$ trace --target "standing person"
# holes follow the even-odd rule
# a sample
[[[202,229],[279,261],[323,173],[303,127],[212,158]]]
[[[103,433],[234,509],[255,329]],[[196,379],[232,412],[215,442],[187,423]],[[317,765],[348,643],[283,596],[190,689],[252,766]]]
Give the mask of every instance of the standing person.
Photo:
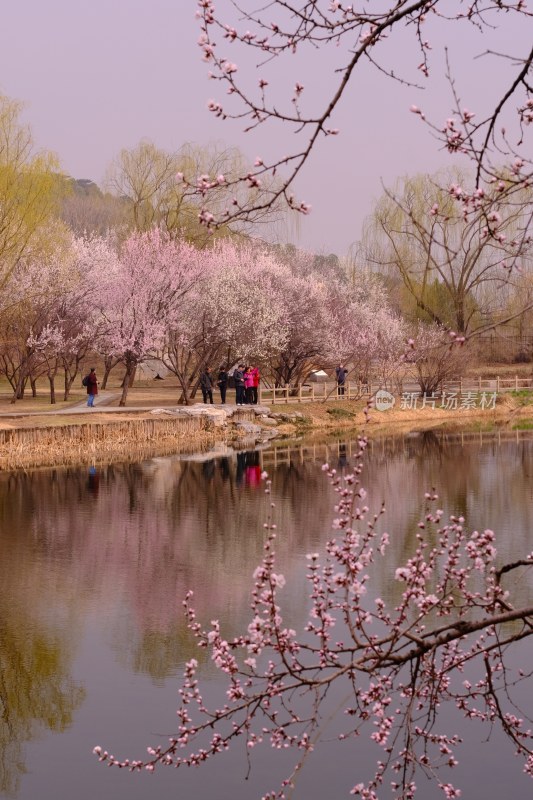
[[[337,391],[338,395],[344,395],[345,389],[345,382],[348,371],[342,364],[339,364],[336,369]]]
[[[226,369],[224,365],[220,365],[219,370],[217,384],[219,388],[221,396],[221,404],[225,404],[226,400],[226,394],[228,379],[228,374]]]
[[[93,409],[94,405],[94,399],[98,392],[98,383],[95,371],[95,368],[90,368],[90,371],[86,378],[87,394],[87,406]]]
[[[207,366],[201,374],[200,378],[200,382],[203,399],[204,404],[206,404],[209,398],[210,403],[213,404],[213,380],[210,368]]]
[[[244,373],[245,397],[245,401],[248,405],[253,403],[253,379],[252,366],[247,366]]]
[[[251,401],[254,405],[258,403],[258,390],[260,379],[260,373],[258,368],[252,365],[250,368],[252,372],[253,381],[252,388],[252,397]]]
[[[244,368],[245,370],[244,364],[239,364],[237,368],[234,370],[233,375],[235,385],[236,395],[236,405],[244,405],[245,399]]]

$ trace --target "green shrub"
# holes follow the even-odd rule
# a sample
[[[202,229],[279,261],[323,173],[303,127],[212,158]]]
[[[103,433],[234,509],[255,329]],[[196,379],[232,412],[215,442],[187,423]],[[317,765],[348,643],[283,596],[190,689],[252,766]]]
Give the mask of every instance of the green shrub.
[[[512,390],[509,394],[518,401],[521,406],[529,405],[533,403],[533,391],[529,389],[522,389],[520,390]]]
[[[337,419],[344,418],[351,418],[355,417],[355,413],[347,409],[339,407],[327,408],[327,413],[331,415],[332,417]]]

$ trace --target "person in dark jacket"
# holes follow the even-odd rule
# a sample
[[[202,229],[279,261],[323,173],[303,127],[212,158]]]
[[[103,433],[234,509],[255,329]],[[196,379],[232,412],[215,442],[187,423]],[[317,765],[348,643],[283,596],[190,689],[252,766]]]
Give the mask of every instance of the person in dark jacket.
[[[94,407],[94,399],[98,392],[98,383],[95,371],[95,368],[90,368],[90,371],[87,377],[87,406],[91,408]]]
[[[337,387],[338,395],[344,395],[345,391],[345,384],[346,378],[348,371],[341,363],[336,369],[336,373]]]
[[[208,397],[211,404],[213,404],[213,380],[210,368],[207,366],[201,374],[200,379],[200,383],[203,399],[205,405],[208,401]]]
[[[245,367],[242,363],[233,371],[233,376],[235,385],[236,395],[236,405],[245,405],[245,394],[244,371]]]
[[[225,404],[226,400],[226,394],[228,379],[228,374],[226,369],[224,365],[221,365],[219,369],[217,384],[219,388],[221,396],[221,404]]]

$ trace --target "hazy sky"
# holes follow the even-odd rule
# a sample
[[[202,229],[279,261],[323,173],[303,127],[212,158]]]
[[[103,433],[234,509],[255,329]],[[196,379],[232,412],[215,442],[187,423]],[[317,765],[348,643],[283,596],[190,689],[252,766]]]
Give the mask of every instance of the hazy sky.
[[[173,150],[188,140],[204,144],[214,140],[239,146],[250,160],[271,155],[272,147],[288,152],[295,134],[279,128],[244,136],[242,122],[220,122],[207,111],[207,101],[212,98],[224,100],[224,89],[207,80],[207,69],[197,45],[199,32],[193,0],[1,0],[0,92],[25,102],[24,120],[31,124],[37,145],[57,153],[66,172],[77,178],[90,178],[101,184],[110,161],[123,147],[130,148],[146,137],[164,149]],[[531,29],[526,23],[507,33],[481,37],[455,25],[442,23],[427,32],[434,47],[435,78],[425,92],[393,83],[375,71],[363,70],[352,86],[334,122],[341,134],[322,143],[296,189],[299,198],[312,204],[312,214],[301,222],[298,245],[341,255],[360,237],[362,222],[381,193],[381,181],[389,184],[405,173],[432,171],[451,162],[417,117],[408,111],[412,102],[430,111],[439,123],[449,115],[452,103],[449,87],[443,79],[443,44],[449,45],[452,65],[466,106],[478,111],[504,76],[509,62],[470,58],[490,48],[518,53],[531,41]],[[294,68],[294,75],[284,68],[273,72],[280,96],[291,96],[295,76],[306,85],[306,102],[320,101],[331,84],[331,70],[345,61],[333,48]],[[406,71],[409,77],[424,82],[415,68],[420,59],[412,41],[404,36],[387,43],[387,64]],[[230,0],[218,0],[217,8],[230,11]]]

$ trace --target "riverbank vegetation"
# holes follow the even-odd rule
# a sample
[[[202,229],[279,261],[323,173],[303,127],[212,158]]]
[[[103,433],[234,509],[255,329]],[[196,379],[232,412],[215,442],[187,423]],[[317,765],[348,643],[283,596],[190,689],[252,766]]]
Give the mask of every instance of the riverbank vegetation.
[[[134,402],[129,410],[114,413],[96,408],[90,415],[77,413],[40,414],[36,406],[31,414],[0,417],[0,470],[12,470],[24,468],[129,461],[177,452],[200,450],[222,441],[241,448],[245,432],[232,422],[218,427],[210,419],[208,406],[205,416],[173,417],[160,410],[168,396],[162,390],[138,389],[137,410]],[[268,419],[252,413],[250,420],[270,435],[273,431],[270,423],[275,423],[274,435],[281,439],[305,436],[310,439],[327,434],[351,435],[364,429],[369,437],[400,434],[431,429],[451,432],[480,430],[495,431],[527,430],[533,419],[533,395],[523,392],[500,395],[494,408],[394,408],[383,412],[368,408],[366,401],[320,402],[300,404],[279,404],[259,407]],[[247,416],[246,408],[241,416]]]

